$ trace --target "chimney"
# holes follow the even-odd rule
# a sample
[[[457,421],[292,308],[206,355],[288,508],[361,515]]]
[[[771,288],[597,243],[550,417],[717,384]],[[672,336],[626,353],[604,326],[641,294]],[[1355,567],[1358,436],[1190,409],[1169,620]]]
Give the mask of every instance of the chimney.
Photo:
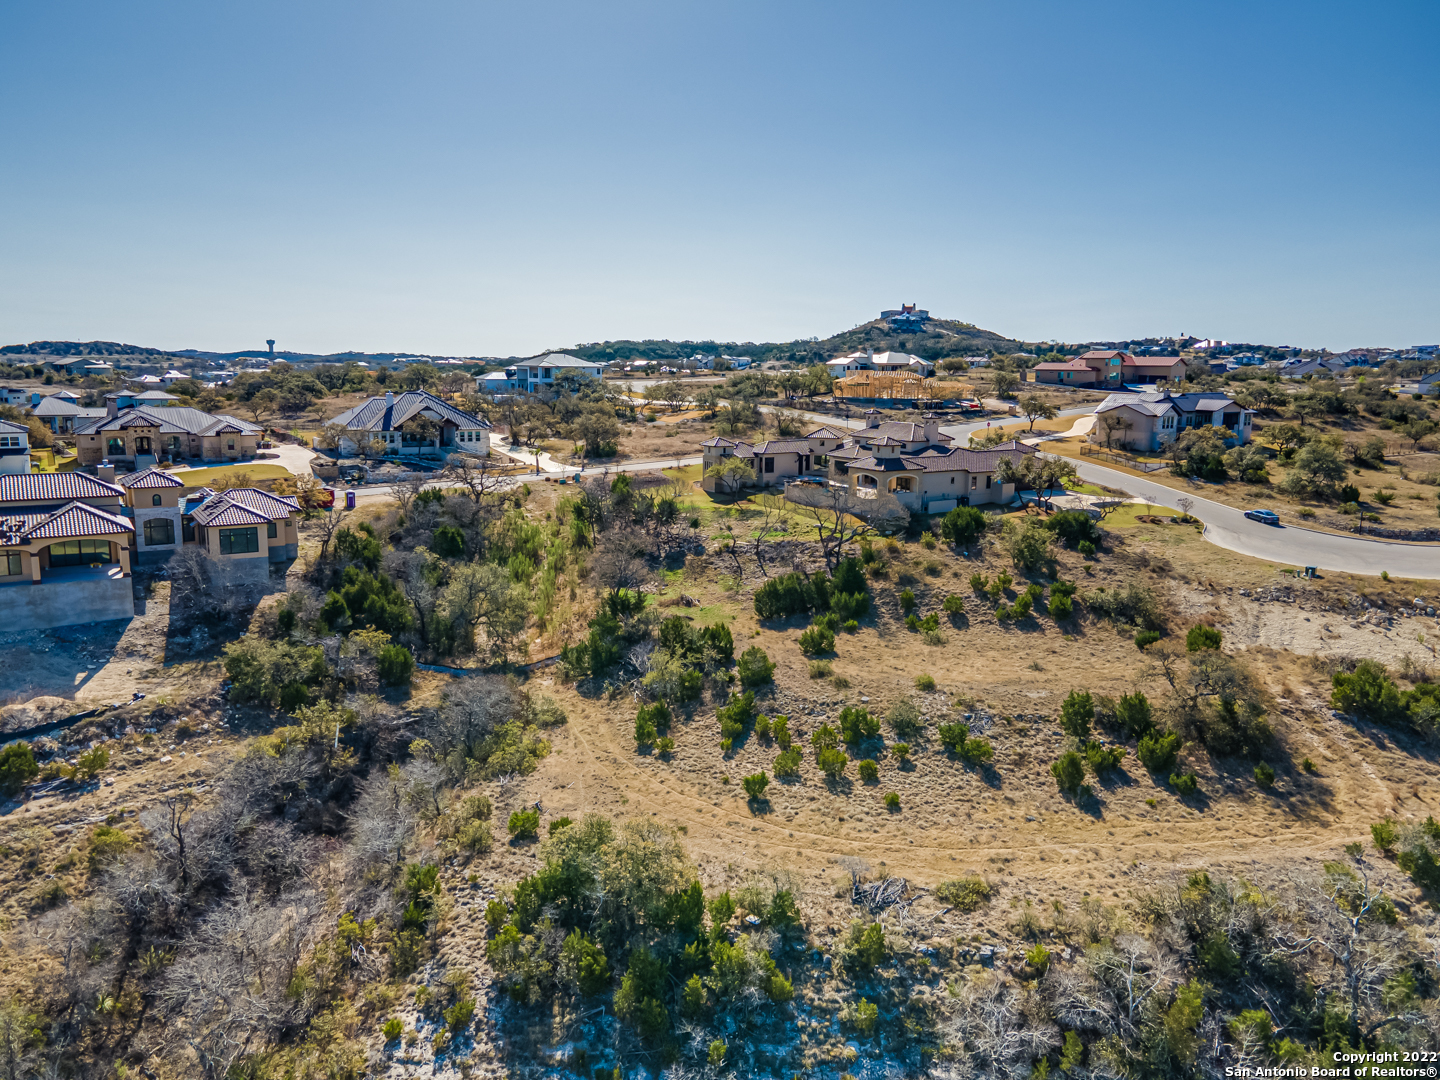
[[[385,401],[387,410],[393,408],[394,402],[394,396],[393,392],[387,390],[385,394]]]
[[[865,428],[869,429],[877,427],[879,423],[878,416],[878,411],[874,409],[870,409],[864,414],[865,418]]]
[[[118,398],[111,396],[107,396],[106,403],[107,416],[114,419],[118,414],[119,409],[118,404]]]
[[[96,466],[96,478],[108,482],[113,483],[115,479],[115,466],[109,463],[108,458]]]

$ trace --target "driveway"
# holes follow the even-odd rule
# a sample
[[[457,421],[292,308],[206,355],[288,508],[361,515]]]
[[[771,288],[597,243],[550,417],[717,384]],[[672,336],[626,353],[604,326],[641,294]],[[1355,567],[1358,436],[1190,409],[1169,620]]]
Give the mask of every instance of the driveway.
[[[1178,509],[1178,499],[1188,497],[1193,502],[1189,512],[1205,521],[1204,538],[1227,550],[1288,566],[1313,566],[1326,570],[1376,577],[1384,570],[1397,578],[1440,579],[1440,546],[1400,543],[1316,531],[1289,525],[1269,526],[1245,518],[1241,510],[1183,491],[1102,466],[1085,463],[1077,466],[1081,479],[1125,491],[1157,505]]]
[[[259,451],[256,460],[260,462],[279,464],[295,476],[312,476],[310,464],[315,455],[314,451],[307,447],[296,444],[278,443],[270,449]]]

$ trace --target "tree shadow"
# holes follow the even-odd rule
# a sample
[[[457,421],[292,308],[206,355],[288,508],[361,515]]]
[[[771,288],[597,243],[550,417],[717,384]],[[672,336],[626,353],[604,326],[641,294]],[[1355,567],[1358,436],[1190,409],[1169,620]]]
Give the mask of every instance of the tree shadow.
[[[747,806],[752,816],[762,816],[767,815],[773,812],[772,805],[768,797],[762,796],[752,796],[747,798]]]

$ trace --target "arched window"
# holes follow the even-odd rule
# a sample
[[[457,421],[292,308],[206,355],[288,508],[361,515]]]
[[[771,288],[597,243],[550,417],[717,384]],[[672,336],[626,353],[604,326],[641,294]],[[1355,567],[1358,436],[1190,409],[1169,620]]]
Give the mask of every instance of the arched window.
[[[162,499],[159,493],[152,495],[152,505],[156,506],[160,506],[162,503]]]

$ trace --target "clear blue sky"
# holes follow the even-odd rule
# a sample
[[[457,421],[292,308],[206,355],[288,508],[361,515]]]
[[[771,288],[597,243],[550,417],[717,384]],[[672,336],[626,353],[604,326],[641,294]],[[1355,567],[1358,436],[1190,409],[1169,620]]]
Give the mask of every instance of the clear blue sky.
[[[1416,2],[853,3],[717,2],[596,3],[291,0],[0,2],[0,339],[103,339],[170,347],[348,349],[511,355],[602,338],[655,337],[768,340],[831,335],[905,301],[1017,337],[1074,340],[1179,333],[1333,348],[1440,341],[1440,4]]]

